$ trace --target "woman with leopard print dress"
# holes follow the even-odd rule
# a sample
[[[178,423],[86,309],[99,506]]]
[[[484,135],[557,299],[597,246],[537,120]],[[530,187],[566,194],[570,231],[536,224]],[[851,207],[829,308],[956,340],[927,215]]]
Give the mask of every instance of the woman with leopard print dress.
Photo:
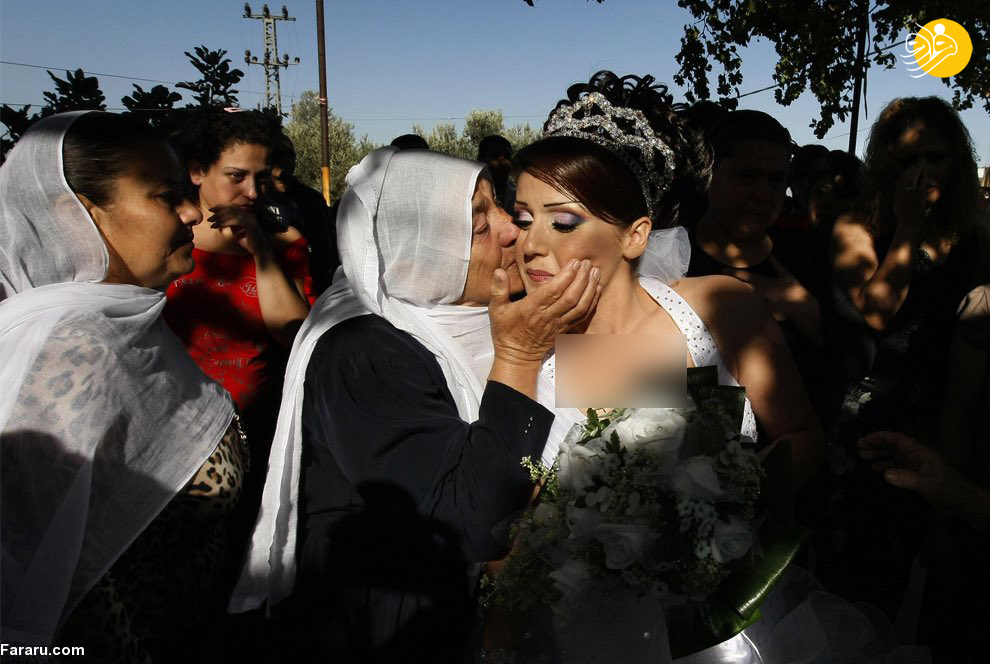
[[[76,112],[45,118],[23,136],[0,170],[0,385],[0,515],[2,641],[8,644],[85,646],[90,661],[137,662],[193,661],[207,651],[205,637],[224,607],[224,520],[236,501],[248,460],[229,395],[200,371],[161,319],[165,285],[193,268],[191,227],[201,220],[200,212],[179,195],[180,175],[175,157],[161,136],[136,121],[112,114]]]

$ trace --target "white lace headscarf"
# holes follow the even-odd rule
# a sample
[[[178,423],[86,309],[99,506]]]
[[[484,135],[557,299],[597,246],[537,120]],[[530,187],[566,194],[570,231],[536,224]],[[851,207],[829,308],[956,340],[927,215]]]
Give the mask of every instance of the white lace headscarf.
[[[295,340],[288,364],[279,419],[273,443],[262,504],[248,556],[229,609],[234,612],[255,609],[267,600],[270,607],[290,594],[294,583],[302,430],[302,401],[306,370],[315,345],[326,331],[349,318],[369,313],[379,315],[417,339],[437,358],[462,420],[472,423],[476,418],[493,355],[486,308],[451,305],[464,294],[473,235],[471,198],[484,165],[427,151],[403,151],[388,146],[372,152],[347,174],[349,188],[342,199],[337,218],[338,243],[342,266],[332,286],[317,300]]]
[[[165,293],[138,286],[100,283],[106,276],[109,254],[93,221],[65,180],[62,164],[63,139],[70,126],[82,113],[67,113],[41,120],[21,138],[0,170],[0,386],[0,469],[2,640],[7,643],[46,644],[79,601],[150,522],[183,487],[212,452],[231,422],[233,411],[229,395],[200,371],[160,317]]]

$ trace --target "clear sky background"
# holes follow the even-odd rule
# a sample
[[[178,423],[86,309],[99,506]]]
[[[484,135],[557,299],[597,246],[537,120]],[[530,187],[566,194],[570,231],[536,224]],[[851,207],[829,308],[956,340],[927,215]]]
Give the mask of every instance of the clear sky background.
[[[355,134],[383,143],[419,124],[429,130],[436,122],[453,121],[459,126],[470,109],[502,109],[507,126],[526,122],[538,128],[568,86],[603,68],[620,73],[650,73],[670,86],[677,100],[683,100],[683,91],[672,84],[682,27],[690,16],[672,0],[608,0],[603,4],[581,0],[538,0],[532,9],[521,0],[325,0],[329,102],[335,113],[355,126]],[[243,2],[231,0],[0,0],[0,103],[42,105],[42,92],[54,88],[44,69],[8,64],[17,63],[51,68],[62,78],[66,68],[81,68],[98,77],[110,110],[123,109],[119,99],[132,91],[132,82],[149,90],[157,81],[169,83],[199,78],[183,53],[199,45],[228,50],[228,55],[246,75],[239,86],[241,106],[254,107],[263,102],[263,69],[243,63],[245,48],[260,56],[263,51],[262,22],[242,18]],[[301,58],[301,64],[282,71],[283,106],[306,89],[319,89],[315,28],[315,1],[289,0],[285,4],[296,22],[278,22],[278,52]],[[861,154],[870,124],[885,104],[893,97],[931,95],[951,99],[951,92],[940,80],[927,76],[913,80],[900,61],[894,70],[870,69],[866,98],[868,115],[861,119],[857,154]],[[771,90],[743,98],[739,107],[768,111],[789,128],[797,143],[820,143],[834,150],[847,148],[849,125],[837,123],[823,140],[816,139],[808,125],[818,112],[817,100],[808,92],[788,108],[776,105]],[[742,93],[772,85],[773,45],[758,42],[742,52],[744,79]],[[979,106],[961,114],[976,144],[978,164],[990,165],[990,118]],[[252,11],[260,13],[262,2],[253,2]],[[283,3],[268,5],[277,14]]]

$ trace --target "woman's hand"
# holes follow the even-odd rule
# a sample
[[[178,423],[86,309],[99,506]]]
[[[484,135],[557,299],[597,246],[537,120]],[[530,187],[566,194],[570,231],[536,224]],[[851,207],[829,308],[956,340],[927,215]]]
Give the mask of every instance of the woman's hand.
[[[257,217],[253,209],[227,204],[222,204],[209,209],[212,215],[207,221],[212,228],[220,230],[221,234],[233,237],[239,246],[254,256],[270,251],[271,247],[258,222]]]
[[[495,357],[489,379],[500,382],[532,398],[536,396],[536,380],[543,357],[554,345],[556,335],[563,333],[585,319],[594,311],[601,293],[600,271],[587,260],[580,262],[573,260],[557,275],[540,289],[515,302],[509,300],[509,281],[507,273],[500,269],[494,271],[489,310]]]
[[[898,225],[908,232],[912,238],[921,239],[917,237],[920,233],[926,219],[927,197],[927,173],[922,164],[918,163],[904,170],[898,177],[894,187],[892,206],[893,213]]]
[[[231,237],[255,259],[255,278],[262,317],[269,332],[283,346],[291,348],[295,334],[308,314],[309,306],[302,292],[301,285],[297,284],[287,276],[276,258],[275,250],[259,225],[254,211],[249,208],[225,204],[211,208],[212,215],[208,220],[212,228],[217,229],[224,235]]]
[[[500,355],[508,360],[533,361],[539,362],[554,345],[556,335],[561,334],[582,321],[594,310],[601,292],[599,284],[600,271],[587,260],[581,261],[573,260],[557,275],[541,288],[515,302],[509,300],[507,276],[503,270],[497,270],[493,277],[492,296],[488,307],[496,356]]]
[[[885,480],[892,485],[916,492],[943,511],[966,520],[976,527],[986,526],[990,521],[990,493],[972,484],[950,466],[938,452],[901,433],[880,431],[868,435],[857,442],[860,455],[876,470],[883,472]]]

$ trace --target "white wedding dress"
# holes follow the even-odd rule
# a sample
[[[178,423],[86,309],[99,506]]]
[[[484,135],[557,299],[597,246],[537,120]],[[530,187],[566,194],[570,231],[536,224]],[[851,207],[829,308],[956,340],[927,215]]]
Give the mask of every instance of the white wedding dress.
[[[762,619],[735,637],[706,650],[673,660],[673,664],[894,664],[924,664],[932,661],[928,648],[915,646],[898,646],[889,622],[879,612],[867,606],[858,607],[824,591],[810,573],[791,565],[760,607]],[[693,309],[668,285],[659,279],[641,276],[640,284],[669,315],[686,338],[689,353],[695,367],[714,366],[718,369],[719,384],[737,386],[738,382],[728,369],[708,328]],[[585,415],[576,408],[555,409],[556,420],[542,460],[549,467],[556,457],[562,435],[575,424],[584,420]],[[555,373],[555,358],[552,351],[543,363],[539,392],[540,402],[552,410]],[[753,440],[757,439],[756,420],[748,397],[740,432]],[[556,662],[555,655],[544,650],[541,657],[531,660],[524,655],[519,661]],[[621,645],[608,643],[616,658],[610,661],[621,662]]]
[[[719,385],[740,386],[728,369],[720,354],[712,335],[702,320],[686,301],[668,285],[657,278],[641,276],[638,280],[642,286],[670,316],[680,331],[685,336],[689,353],[695,367],[714,366],[718,369]],[[586,414],[575,408],[554,409],[555,357],[552,350],[542,364],[542,379],[538,391],[539,400],[546,407],[555,411],[556,417],[552,431],[542,457],[543,463],[549,467],[557,456],[560,441],[573,424],[583,421]],[[750,401],[746,397],[741,433],[753,441],[757,440],[757,425]]]

